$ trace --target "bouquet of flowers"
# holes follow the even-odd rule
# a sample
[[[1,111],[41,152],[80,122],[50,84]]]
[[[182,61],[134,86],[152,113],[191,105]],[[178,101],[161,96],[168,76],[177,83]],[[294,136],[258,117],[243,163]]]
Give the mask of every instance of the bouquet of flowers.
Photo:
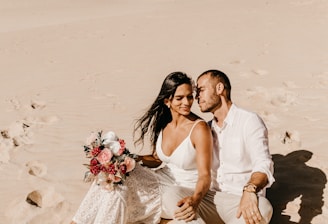
[[[89,168],[85,175],[85,181],[89,181],[96,180],[96,184],[103,186],[105,189],[112,190],[116,184],[123,184],[126,178],[133,169],[135,168],[137,155],[130,153],[128,149],[125,146],[125,142],[123,139],[119,139],[114,132],[109,132],[103,135],[102,131],[95,133],[91,133],[91,135],[87,138],[86,145],[84,145],[84,152],[86,153],[86,157],[91,159],[90,160],[89,164],[84,164]]]

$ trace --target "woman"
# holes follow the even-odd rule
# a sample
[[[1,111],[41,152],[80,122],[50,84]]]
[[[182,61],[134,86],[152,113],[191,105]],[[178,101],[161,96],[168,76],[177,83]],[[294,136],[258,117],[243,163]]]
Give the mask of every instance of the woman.
[[[148,156],[142,159],[146,165],[151,161],[157,160],[165,163],[164,168],[157,170],[156,173],[160,181],[160,187],[162,198],[162,218],[189,221],[195,220],[195,223],[203,223],[198,214],[198,206],[209,188],[211,180],[210,173],[212,149],[212,139],[211,132],[205,121],[190,111],[194,100],[193,93],[193,82],[187,75],[181,72],[175,72],[168,75],[163,83],[159,94],[150,108],[136,123],[135,132],[140,130],[140,136],[135,143],[143,143],[146,134],[150,134],[151,144],[154,150],[153,160]]]
[[[168,75],[163,83],[159,94],[150,108],[136,123],[134,134],[140,134],[135,144],[144,143],[144,138],[149,134],[154,154],[149,156],[139,156],[145,166],[155,167],[163,162],[162,167],[155,171],[138,165],[126,180],[123,186],[118,187],[112,191],[106,191],[93,184],[84,199],[72,222],[79,224],[99,223],[103,224],[110,223],[159,223],[161,217],[167,219],[174,219],[169,223],[205,223],[198,213],[198,207],[202,205],[201,201],[209,188],[211,180],[210,173],[212,149],[211,131],[205,122],[190,111],[193,103],[193,82],[187,75],[181,72],[175,72]]]

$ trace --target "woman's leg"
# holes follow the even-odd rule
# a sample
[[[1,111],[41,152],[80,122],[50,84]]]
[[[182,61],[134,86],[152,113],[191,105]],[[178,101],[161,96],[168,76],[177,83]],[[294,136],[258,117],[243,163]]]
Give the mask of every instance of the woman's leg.
[[[97,198],[98,192],[99,187],[97,186],[95,182],[93,182],[84,198],[83,199],[75,215],[72,220],[73,223],[80,224],[92,224],[96,215],[98,208],[101,202],[94,199]]]
[[[179,207],[177,206],[177,202],[183,198],[189,196],[193,194],[193,189],[186,188],[177,186],[163,185],[160,186],[161,191],[162,201],[162,213],[161,217],[165,219],[173,219],[167,223],[172,224],[179,224],[186,223],[185,221],[181,221],[177,220],[174,219],[174,213]],[[198,213],[193,221],[188,222],[188,224],[205,224],[205,223]]]
[[[127,222],[121,218],[127,217],[126,213],[126,204],[125,200],[126,194],[126,189],[121,188],[117,188],[117,190],[111,191],[106,190],[99,186],[94,182],[90,187],[90,188],[79,207],[75,215],[72,220],[72,223],[81,224],[100,224],[107,220],[106,222],[116,224],[120,223],[123,224]]]

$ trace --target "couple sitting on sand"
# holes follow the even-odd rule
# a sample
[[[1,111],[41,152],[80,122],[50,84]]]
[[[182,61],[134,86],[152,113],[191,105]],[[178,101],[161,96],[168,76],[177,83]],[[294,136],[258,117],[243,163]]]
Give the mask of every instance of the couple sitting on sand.
[[[93,183],[73,219],[72,224],[94,224],[159,223],[161,218],[170,219],[169,223],[201,223],[212,224],[225,223],[229,224],[250,223],[269,223],[273,210],[271,204],[265,197],[265,189],[274,182],[273,173],[273,163],[268,146],[268,136],[267,129],[261,118],[256,114],[237,107],[231,100],[231,86],[227,75],[217,70],[208,70],[201,74],[197,79],[196,99],[202,112],[209,112],[213,113],[213,119],[208,123],[191,111],[194,98],[194,87],[192,79],[182,72],[173,72],[166,77],[157,97],[147,112],[137,121],[134,132],[140,134],[135,143],[144,143],[144,139],[148,134],[154,151],[152,155],[138,157],[143,162],[143,166],[138,164],[123,184],[110,192]],[[154,170],[149,168],[161,164],[161,168]]]

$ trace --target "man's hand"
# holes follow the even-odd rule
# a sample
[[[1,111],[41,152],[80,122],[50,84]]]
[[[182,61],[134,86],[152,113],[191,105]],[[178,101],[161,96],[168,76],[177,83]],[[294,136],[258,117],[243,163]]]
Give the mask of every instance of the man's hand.
[[[175,218],[178,220],[183,220],[187,222],[191,221],[196,217],[196,213],[197,207],[195,204],[196,204],[193,199],[192,197],[185,197],[178,202],[177,205],[179,207],[175,212]]]
[[[242,196],[237,214],[237,218],[240,218],[242,215],[244,219],[246,224],[259,224],[262,218],[262,216],[260,213],[258,206],[258,199],[256,194],[250,192],[244,191]]]

